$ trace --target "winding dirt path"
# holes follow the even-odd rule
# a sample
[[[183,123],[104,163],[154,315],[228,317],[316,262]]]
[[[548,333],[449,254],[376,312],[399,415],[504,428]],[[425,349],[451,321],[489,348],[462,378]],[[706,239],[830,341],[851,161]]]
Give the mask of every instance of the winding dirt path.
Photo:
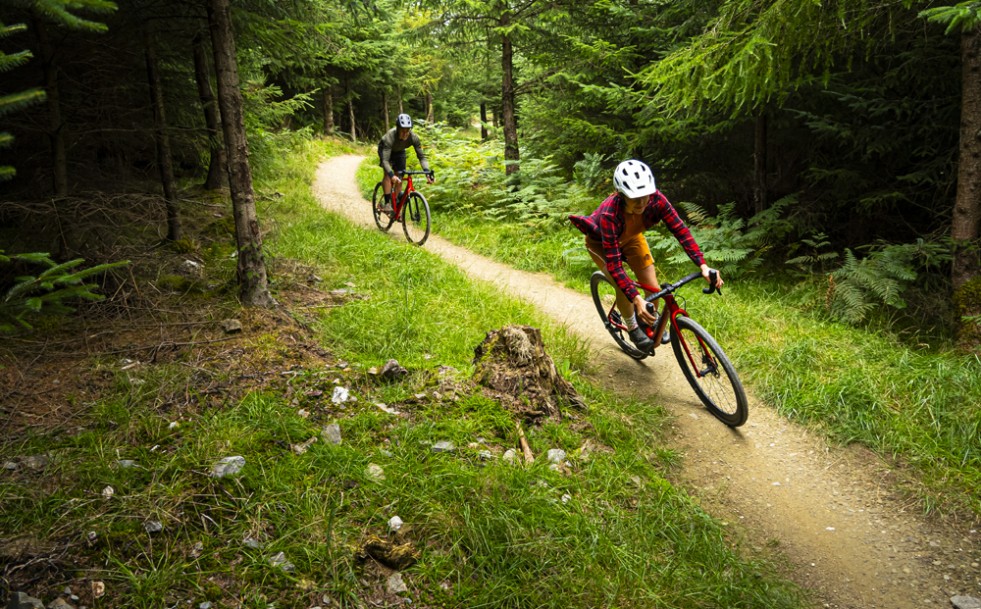
[[[685,456],[678,482],[715,517],[731,524],[731,530],[749,551],[775,552],[786,560],[787,575],[812,592],[816,605],[836,609],[919,609],[951,606],[950,597],[961,595],[981,597],[981,534],[976,525],[935,523],[920,516],[918,505],[901,501],[893,491],[890,469],[867,450],[830,446],[821,438],[784,420],[750,395],[750,417],[746,425],[734,431],[719,423],[702,408],[688,386],[670,351],[638,363],[621,354],[597,322],[590,298],[561,286],[546,275],[519,271],[480,256],[433,235],[424,246],[477,279],[488,281],[537,307],[591,342],[601,374],[595,380],[609,387],[636,396],[657,398],[673,415],[672,447]],[[354,183],[355,170],[364,157],[351,155],[332,158],[320,167],[313,188],[323,207],[365,226],[374,226],[369,208]],[[393,228],[394,239],[404,238]]]

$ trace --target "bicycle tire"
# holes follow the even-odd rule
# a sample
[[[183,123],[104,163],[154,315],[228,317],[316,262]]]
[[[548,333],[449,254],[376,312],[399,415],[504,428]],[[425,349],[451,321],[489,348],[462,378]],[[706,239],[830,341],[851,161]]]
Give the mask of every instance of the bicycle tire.
[[[676,358],[685,376],[699,398],[711,414],[730,427],[742,426],[748,418],[748,403],[742,384],[731,362],[713,337],[695,321],[687,317],[679,315],[676,319],[678,334],[673,326],[671,334],[671,343]],[[685,347],[691,349],[692,357],[700,368],[697,375],[693,369]]]
[[[640,360],[645,359],[650,353],[638,349],[631,343],[624,330],[619,327],[623,325],[618,311],[615,305],[615,299],[618,288],[600,271],[595,271],[591,277],[590,283],[592,297],[598,313],[603,324],[621,350],[633,359]]]
[[[379,210],[384,203],[384,194],[382,182],[378,182],[374,189],[371,203],[374,220],[379,229],[386,233],[389,230],[394,222],[394,214],[389,214]]]
[[[431,220],[430,209],[427,201],[421,193],[414,191],[410,193],[402,212],[402,219],[403,231],[407,240],[418,246],[422,246],[428,238],[431,228]]]

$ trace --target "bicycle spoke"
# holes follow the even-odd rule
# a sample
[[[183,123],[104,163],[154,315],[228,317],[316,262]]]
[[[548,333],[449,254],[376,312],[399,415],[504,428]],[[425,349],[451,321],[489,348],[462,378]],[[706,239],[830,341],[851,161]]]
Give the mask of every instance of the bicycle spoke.
[[[743,424],[747,418],[748,406],[742,385],[730,362],[716,342],[702,327],[692,320],[683,316],[678,318],[676,331],[672,332],[671,341],[677,360],[690,384],[707,409],[715,416],[728,425],[735,427]]]
[[[405,207],[402,212],[402,220],[403,230],[407,239],[417,245],[423,245],[428,238],[430,231],[430,212],[428,204],[425,198],[421,193],[414,191],[408,195]]]

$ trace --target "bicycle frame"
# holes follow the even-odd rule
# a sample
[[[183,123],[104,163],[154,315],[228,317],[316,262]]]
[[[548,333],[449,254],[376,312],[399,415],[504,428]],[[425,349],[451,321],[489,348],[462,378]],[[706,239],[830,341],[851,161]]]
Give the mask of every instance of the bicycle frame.
[[[395,222],[402,221],[402,211],[408,199],[410,193],[414,191],[413,175],[426,175],[426,171],[402,171],[399,176],[404,179],[404,185],[401,193],[397,193],[394,187],[391,192],[392,204],[395,216]]]
[[[656,309],[656,301],[663,300],[664,304],[656,325],[653,329],[651,335],[655,342],[652,352],[660,343],[660,339],[666,328],[666,324],[670,323],[674,334],[678,337],[692,368],[700,379],[707,372],[713,372],[718,365],[715,361],[711,361],[711,370],[702,370],[696,362],[690,347],[684,339],[675,319],[680,315],[687,316],[687,311],[678,304],[674,296],[674,292],[685,284],[702,277],[700,271],[689,275],[675,283],[668,283],[658,290],[651,286],[634,281],[636,286],[651,294],[644,299],[648,302],[648,310],[653,313]],[[612,317],[609,313],[607,317],[609,324],[623,331],[627,329],[624,324],[614,322]],[[706,293],[710,293],[718,288],[710,287],[702,291]],[[707,353],[700,337],[699,342],[703,353]],[[610,314],[617,305],[612,303]]]

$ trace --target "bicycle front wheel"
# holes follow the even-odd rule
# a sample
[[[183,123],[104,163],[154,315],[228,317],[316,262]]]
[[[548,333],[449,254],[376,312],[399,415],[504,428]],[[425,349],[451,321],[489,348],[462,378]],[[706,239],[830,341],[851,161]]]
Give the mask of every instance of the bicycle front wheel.
[[[748,415],[748,403],[743,387],[730,361],[713,337],[695,321],[679,315],[676,319],[677,326],[672,328],[671,339],[672,347],[677,360],[692,388],[709,411],[722,422],[731,427],[738,427],[746,422]]]
[[[645,359],[650,354],[636,348],[629,339],[626,327],[616,306],[616,297],[618,288],[600,271],[595,271],[591,277],[591,291],[594,303],[602,323],[619,347],[629,356],[637,360]]]
[[[410,193],[402,212],[402,221],[404,234],[409,242],[420,246],[424,244],[430,234],[431,224],[430,209],[424,196],[420,193],[415,191]]]
[[[386,203],[383,189],[382,182],[378,182],[375,186],[371,203],[374,220],[379,229],[387,232],[394,222],[394,214],[386,213],[380,209]]]

